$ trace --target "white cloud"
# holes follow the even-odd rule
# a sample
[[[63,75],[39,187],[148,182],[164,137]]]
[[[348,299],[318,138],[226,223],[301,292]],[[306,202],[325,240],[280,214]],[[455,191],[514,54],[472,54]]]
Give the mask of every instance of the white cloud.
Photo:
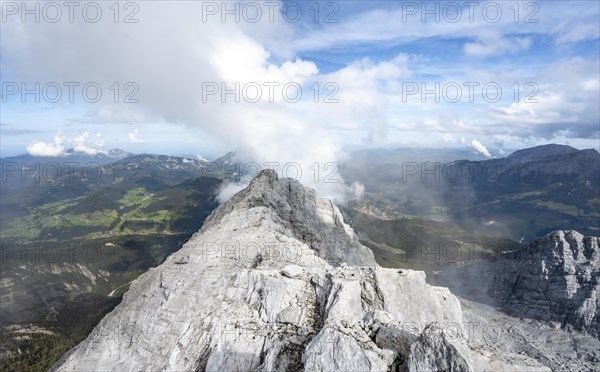
[[[442,138],[444,142],[448,142],[452,143],[456,142],[451,133],[445,133]]]
[[[365,191],[365,186],[362,184],[358,182],[353,182],[350,188],[351,191],[353,196],[353,199],[358,200],[362,199],[364,195]]]
[[[600,90],[600,80],[596,79],[589,79],[591,80],[586,80],[581,82],[580,84],[582,89],[587,90],[585,91],[590,91],[594,92]]]
[[[89,109],[82,116],[70,118],[67,120],[73,124],[121,124],[125,123],[130,124],[137,124],[147,122],[154,118],[150,118],[142,113],[142,107],[137,106],[134,108],[129,108],[115,107],[108,104],[99,108],[93,107]]]
[[[339,102],[332,104],[311,105],[307,121],[322,123],[330,128],[334,127],[344,130],[358,130],[366,132],[365,143],[376,144],[383,142],[386,137],[386,131],[390,123],[386,112],[387,108],[393,106],[389,98],[399,90],[399,80],[412,74],[408,68],[409,56],[401,54],[387,60],[376,63],[367,58],[356,61],[341,69],[320,77],[321,86],[329,82],[334,82],[338,90],[335,97]]]
[[[140,137],[140,133],[141,133],[139,128],[135,128],[133,131],[133,132],[128,133],[128,137],[130,142],[134,144],[138,144],[145,143],[145,140],[141,139]]]
[[[202,4],[198,2],[183,2],[176,6],[166,2],[145,2],[139,6],[143,22],[126,25],[127,38],[123,37],[123,28],[114,25],[90,27],[81,23],[61,23],[22,28],[20,24],[7,26],[9,43],[2,45],[2,55],[11,55],[11,61],[19,61],[18,69],[10,72],[35,75],[35,80],[46,81],[48,76],[66,81],[95,81],[103,87],[112,87],[115,81],[121,82],[119,104],[111,103],[114,94],[105,94],[98,105],[97,122],[137,121],[138,117],[127,112],[133,111],[167,123],[185,124],[198,129],[236,151],[245,159],[263,164],[267,162],[296,163],[302,167],[302,181],[320,189],[324,195],[342,194],[343,183],[324,183],[321,177],[316,184],[309,167],[317,163],[322,168],[329,163],[336,163],[341,150],[340,140],[321,127],[323,120],[306,120],[306,114],[321,105],[324,95],[323,82],[315,63],[293,57],[287,60],[271,54],[265,47],[271,37],[277,38],[293,25],[283,22],[270,23],[266,16],[257,24],[246,25],[234,22],[222,22],[216,17],[208,22],[198,22],[198,15],[202,14]],[[220,93],[203,102],[202,88],[204,82],[214,82],[220,89],[223,82],[229,88],[254,83],[264,87],[264,83],[277,83],[280,87],[292,82],[302,84],[302,102],[286,103],[280,88],[276,89],[274,103],[267,100],[267,88],[263,90],[263,100],[255,104],[245,102],[243,97],[236,103],[232,94],[223,103]],[[124,82],[138,83],[137,104],[120,103],[131,90],[125,91]],[[130,143],[143,143],[140,133],[144,130],[141,123],[127,135]],[[320,82],[320,104],[312,103],[310,86]],[[63,52],[59,57],[55,51],[59,46]],[[326,174],[326,169],[321,169],[321,174]],[[42,67],[39,60],[45,60]]]
[[[226,183],[221,186],[217,194],[217,200],[220,204],[230,199],[234,194],[248,186],[249,182],[242,182],[238,183]]]
[[[471,145],[472,147],[480,153],[487,157],[492,157],[491,153],[488,150],[485,146],[478,141],[476,140],[472,140]]]
[[[26,146],[26,150],[30,155],[35,156],[55,157],[64,156],[66,153],[66,149],[64,145],[66,139],[63,134],[60,130],[54,137],[54,142],[47,142],[36,140]]]
[[[596,39],[600,36],[598,24],[593,24],[581,22],[580,24],[572,24],[570,28],[565,27],[560,34],[558,34],[555,40],[557,44],[560,44],[577,42],[588,39]],[[562,22],[564,26],[565,22]]]
[[[54,137],[53,142],[48,142],[35,140],[25,147],[29,154],[33,156],[39,156],[56,157],[66,155],[68,147],[72,147],[73,152],[91,155],[97,155],[106,152],[100,149],[104,145],[101,132],[96,134],[95,148],[86,144],[89,137],[89,132],[86,131],[79,135],[72,138],[67,137],[59,130]]]
[[[524,7],[528,2],[520,2],[521,9],[518,15],[519,21],[515,23],[515,2],[503,1],[492,3],[502,8],[502,15],[498,23],[487,21],[480,6],[474,13],[471,20],[466,7],[459,22],[434,22],[431,16],[425,27],[422,21],[423,14],[419,11],[414,15],[406,17],[402,2],[391,3],[386,9],[376,8],[362,11],[336,23],[313,28],[310,33],[303,29],[293,40],[286,40],[287,44],[279,45],[280,49],[313,50],[321,50],[351,43],[387,42],[396,44],[410,43],[416,40],[439,37],[446,38],[474,38],[480,41],[472,44],[473,52],[489,55],[510,52],[526,47],[532,40],[510,36],[518,34],[532,34],[545,35],[558,44],[598,39],[600,32],[598,21],[598,2],[580,1],[563,2],[555,1],[543,2],[534,12],[529,6],[526,12]],[[481,41],[480,36],[495,35],[500,42],[498,52],[494,51],[490,42]],[[581,7],[586,7],[586,12],[580,12]],[[341,1],[340,9],[344,10],[343,6]],[[422,8],[426,4],[419,2]]]
[[[102,134],[98,133],[96,136],[96,147],[91,147],[86,144],[89,136],[89,132],[85,131],[81,135],[77,136],[72,139],[73,146],[73,150],[76,152],[83,153],[91,156],[99,154],[105,152],[98,148],[103,145]]]
[[[530,48],[532,42],[530,38],[523,38],[513,37],[515,38],[501,37],[497,35],[490,37],[485,37],[480,39],[475,43],[466,43],[464,49],[466,54],[471,56],[484,57],[509,53],[514,53],[526,50]]]
[[[97,133],[96,135],[96,139],[95,143],[96,147],[103,147],[104,145],[104,139],[102,133]]]
[[[482,56],[521,51],[531,48],[532,39],[519,36],[535,33],[566,37],[577,22],[585,25],[568,38],[575,39],[594,37],[598,28],[589,20],[598,14],[596,4],[587,17],[576,6],[551,3],[540,6],[540,24],[514,23],[509,7],[512,2],[503,3],[505,17],[497,25],[479,20],[471,24],[465,16],[459,23],[431,22],[425,28],[417,15],[408,22],[398,22],[402,17],[400,6],[391,5],[390,9],[364,10],[346,17],[343,10],[339,13],[341,22],[333,25],[295,25],[278,21],[272,24],[264,19],[256,24],[229,22],[223,23],[215,16],[211,22],[197,22],[202,6],[194,2],[181,2],[178,7],[162,2],[144,2],[139,4],[143,22],[116,27],[112,24],[89,25],[65,22],[24,27],[18,23],[3,25],[3,70],[24,80],[47,81],[49,77],[66,81],[98,81],[104,88],[121,81],[119,105],[103,101],[81,121],[85,123],[130,123],[138,128],[127,135],[132,143],[142,143],[140,131],[147,122],[177,123],[199,128],[209,137],[218,139],[223,145],[236,150],[249,161],[268,162],[274,161],[302,163],[304,182],[310,183],[313,178],[309,166],[317,162],[321,165],[338,160],[341,155],[339,130],[353,130],[362,135],[367,132],[367,142],[387,141],[386,127],[405,119],[415,131],[435,130],[485,139],[478,132],[528,131],[523,127],[532,122],[541,124],[563,118],[573,119],[582,118],[584,112],[598,112],[591,99],[585,99],[586,107],[576,106],[582,93],[562,95],[562,100],[548,100],[550,107],[495,106],[496,111],[484,109],[498,125],[484,128],[471,116],[455,121],[428,118],[438,116],[440,105],[416,104],[412,106],[398,102],[398,85],[401,79],[412,75],[413,65],[420,65],[423,72],[444,79],[451,73],[466,81],[487,81],[464,69],[468,63],[453,64],[451,58],[430,64],[421,63],[428,58],[437,59],[436,54],[421,56],[400,55],[389,60],[379,60],[384,55],[376,51],[377,62],[367,59],[347,63],[345,67],[330,73],[320,72],[315,63],[297,58],[301,50],[312,50],[317,57],[319,50],[331,47],[339,48],[341,57],[352,42],[365,42],[367,53],[371,44],[379,50],[379,41],[389,41],[394,47],[413,40],[436,41],[437,37],[472,41],[464,47],[467,54]],[[276,94],[276,102],[251,104],[220,101],[220,93],[208,102],[202,102],[202,82],[222,83],[274,82],[284,84],[291,81],[303,83],[304,101],[293,104],[283,102],[281,94]],[[315,81],[320,83],[321,102],[326,92],[322,89],[325,82],[336,82],[339,88],[339,104],[316,104],[309,102],[313,93],[309,88]],[[552,83],[571,73],[572,66],[564,66],[567,73],[553,73],[535,80],[524,80],[531,75],[515,73],[515,81],[535,81]],[[121,103],[128,93],[123,84],[129,81],[139,84],[138,104]],[[585,79],[577,80],[582,92],[597,92],[597,79],[590,79],[590,72],[585,72]],[[482,70],[494,79],[504,77],[503,63],[482,65]],[[518,66],[517,71],[538,68],[537,64]],[[102,99],[113,100],[112,92],[106,88]],[[406,118],[402,110],[414,111],[414,116]],[[556,87],[550,93],[555,96],[562,91]],[[332,186],[319,181],[318,187]],[[411,63],[411,59],[422,58],[417,63]],[[512,125],[522,118],[521,125]]]
[[[523,124],[563,123],[576,121],[578,116],[572,111],[579,111],[583,103],[569,102],[568,96],[561,92],[557,93],[548,91],[539,94],[536,98],[539,102],[529,103],[521,101],[512,103],[510,106],[490,111],[490,115],[505,122],[517,122]],[[566,105],[572,105],[570,109],[567,109]]]
[[[551,139],[556,138],[562,133],[567,133],[574,138],[593,138],[598,136],[598,122],[600,118],[597,104],[600,99],[598,86],[600,65],[599,61],[576,57],[558,61],[548,66],[532,77],[530,81],[537,82],[535,91],[530,87],[526,90],[522,87],[523,93],[518,101],[487,110],[484,114],[497,122],[497,128],[513,135]]]

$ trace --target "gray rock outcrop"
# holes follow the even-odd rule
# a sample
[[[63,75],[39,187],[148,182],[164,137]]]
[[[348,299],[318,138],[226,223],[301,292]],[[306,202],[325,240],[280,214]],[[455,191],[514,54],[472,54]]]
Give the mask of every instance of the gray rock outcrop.
[[[469,372],[474,370],[469,360],[466,344],[458,342],[453,343],[449,341],[443,329],[439,327],[436,323],[432,323],[424,330],[418,339],[411,347],[411,351],[408,362],[409,370],[416,371],[434,371],[439,370],[446,371]]]
[[[489,260],[474,262],[449,269],[439,274],[436,282],[449,286],[452,291],[462,297],[492,305],[515,317],[540,320],[549,323],[558,328],[573,329],[600,338],[600,238],[584,236],[574,230],[553,232],[517,250],[501,253]]]
[[[562,326],[569,326],[600,338],[600,237],[586,237],[575,231],[556,231],[518,250],[501,254],[494,262],[494,273],[488,281],[488,292],[495,298],[501,301],[510,312],[518,316],[557,322]]]

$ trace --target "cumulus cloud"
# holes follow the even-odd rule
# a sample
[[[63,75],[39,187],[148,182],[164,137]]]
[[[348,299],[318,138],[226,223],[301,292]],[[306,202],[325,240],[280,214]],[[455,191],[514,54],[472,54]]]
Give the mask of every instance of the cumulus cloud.
[[[26,146],[27,153],[33,156],[58,157],[66,155],[66,150],[65,146],[66,138],[60,130],[54,137],[54,142],[47,142],[36,140]]]
[[[456,142],[451,133],[445,133],[442,138],[444,142],[448,142],[452,143]]]
[[[83,153],[87,155],[96,155],[105,152],[99,148],[103,145],[102,135],[100,132],[96,136],[96,143],[95,143],[97,147],[88,146],[86,143],[89,137],[89,132],[86,131],[80,135],[73,138],[72,143],[73,141],[73,150],[76,152]]]
[[[97,113],[98,122],[135,121],[144,115],[169,123],[181,123],[200,130],[238,152],[244,158],[262,165],[272,162],[281,164],[298,163],[302,170],[301,182],[318,187],[324,195],[340,194],[344,183],[315,182],[310,169],[316,162],[322,174],[326,173],[325,165],[338,162],[341,151],[339,140],[322,127],[325,119],[307,120],[306,113],[315,109],[324,112],[336,109],[335,105],[325,105],[322,100],[329,92],[323,86],[327,79],[313,62],[294,57],[287,59],[271,54],[265,46],[291,29],[292,25],[280,19],[272,24],[266,16],[251,25],[221,21],[220,17],[213,17],[206,22],[197,22],[202,10],[202,3],[186,2],[177,7],[163,2],[146,2],[140,5],[140,18],[143,12],[143,22],[116,27],[112,24],[94,27],[81,23],[40,24],[35,27],[6,26],[8,43],[3,43],[3,55],[11,56],[6,65],[10,72],[43,81],[48,76],[66,81],[94,81],[109,88],[116,81],[137,83],[140,88],[135,97],[140,103],[127,106],[110,103],[114,96],[106,94],[98,105],[103,108]],[[358,79],[364,84],[380,75],[393,72],[394,67],[382,63],[368,67],[355,67]],[[263,98],[257,103],[248,102],[247,85],[259,86]],[[294,88],[284,93],[283,88],[289,82],[301,87],[301,101],[295,102],[286,98],[294,95]],[[141,123],[128,136],[130,143],[143,143]],[[320,85],[318,103],[314,103],[311,88],[316,82]],[[208,83],[219,90],[215,95],[202,95]],[[234,89],[239,86],[238,93],[222,97],[222,88]],[[273,99],[268,100],[269,90],[266,84],[275,84]],[[358,101],[351,104],[358,108],[371,104]],[[140,113],[123,115],[123,108]],[[59,47],[64,52],[59,57],[55,51]],[[42,67],[39,60],[45,60]]]
[[[536,83],[535,90],[531,86],[521,99],[508,105],[497,107],[487,111],[485,115],[497,121],[499,129],[503,128],[510,134],[526,137],[553,139],[564,133],[576,138],[597,138],[599,134],[598,125],[600,114],[597,108],[600,99],[599,80],[600,61],[576,57],[558,61],[546,67],[530,80],[536,82],[552,82],[547,84]]]
[[[96,139],[95,143],[96,147],[103,147],[104,145],[104,139],[102,133],[97,133],[96,135]]]
[[[483,144],[476,140],[472,140],[471,142],[471,146],[477,151],[487,157],[492,157],[491,153],[488,150]]]
[[[399,54],[388,60],[384,60],[376,63],[368,58],[364,58],[334,72],[321,76],[320,80],[323,85],[333,81],[338,89],[335,97],[337,102],[333,104],[317,105],[311,108],[308,120],[315,122],[327,123],[328,127],[333,127],[343,130],[362,130],[366,135],[364,142],[370,144],[381,144],[385,139],[387,130],[390,125],[389,121],[385,114],[386,109],[391,106],[390,97],[400,89],[399,80],[412,75],[408,67],[409,55]]]
[[[140,136],[141,132],[139,128],[135,128],[132,132],[128,133],[128,137],[130,142],[134,144],[138,144],[145,143],[145,140],[141,139]]]
[[[408,22],[398,22],[402,17],[400,6],[362,11],[335,24],[318,26],[293,25],[278,18],[272,23],[265,17],[255,24],[224,22],[217,16],[201,23],[202,3],[181,1],[176,7],[166,2],[144,2],[140,5],[140,23],[115,26],[110,17],[93,27],[81,22],[44,23],[25,28],[18,22],[3,24],[2,63],[7,76],[34,80],[95,81],[106,88],[120,81],[120,102],[128,92],[123,90],[125,81],[138,84],[137,104],[111,103],[114,97],[108,93],[80,123],[127,123],[138,128],[128,135],[131,142],[141,143],[140,133],[143,123],[154,122],[185,124],[198,129],[225,146],[234,149],[246,160],[259,162],[299,163],[302,169],[302,182],[311,184],[315,178],[310,168],[317,162],[322,174],[326,164],[338,162],[344,154],[337,131],[358,131],[370,143],[387,140],[390,118],[404,121],[403,109],[417,113],[410,130],[460,133],[475,136],[513,130],[527,134],[532,121],[540,127],[534,131],[544,132],[551,123],[556,129],[568,119],[574,123],[583,118],[587,131],[570,128],[572,133],[589,136],[591,124],[597,116],[597,79],[590,79],[598,74],[587,67],[573,86],[581,92],[567,91],[561,85],[540,92],[548,103],[547,107],[515,106],[483,108],[498,125],[483,129],[477,125],[482,121],[467,117],[448,129],[446,120],[422,119],[436,110],[420,102],[413,107],[399,102],[398,83],[413,74],[409,66],[420,65],[428,75],[447,77],[449,70],[458,70],[459,81],[472,81],[472,75],[448,60],[448,65],[409,64],[415,56],[399,55],[389,58],[376,51],[377,60],[363,59],[357,61],[341,58],[330,64],[343,63],[343,67],[331,72],[320,72],[316,64],[297,56],[314,55],[325,48],[338,47],[344,52],[356,43],[375,43],[383,40],[395,46],[416,40],[436,41],[440,37],[469,43],[464,47],[467,55],[482,57],[531,49],[531,38],[518,36],[533,33],[564,35],[579,23],[586,24],[571,38],[578,39],[597,36],[597,4],[589,15],[582,15],[577,6],[549,3],[540,9],[541,24],[514,23],[509,10],[499,25],[479,20],[473,24],[464,16],[459,23],[433,22],[424,27],[417,15]],[[222,96],[222,88],[235,89],[237,82],[242,90],[250,83],[262,87],[262,101],[248,104],[242,92]],[[568,65],[530,81],[527,74],[516,76],[514,81],[552,82],[578,69]],[[302,85],[302,99],[294,103],[286,102],[280,88],[291,81]],[[337,104],[323,104],[324,97],[333,90],[323,88],[328,81],[337,84]],[[326,195],[339,190],[342,184],[318,182],[313,185]],[[489,64],[482,67],[491,77],[504,76],[501,65]],[[264,100],[268,94],[265,83],[278,84],[273,101]],[[214,95],[203,96],[203,86],[207,82],[218,89]],[[315,82],[319,84],[319,103],[313,103]],[[566,18],[562,8],[572,12]],[[506,8],[513,3],[500,4]]]
[[[65,135],[59,130],[55,135],[52,142],[41,141],[36,139],[28,145],[26,147],[27,153],[33,156],[58,157],[66,155],[69,148],[72,148],[73,151],[77,153],[82,153],[90,156],[106,153],[106,152],[100,148],[104,145],[102,133],[97,133],[95,140],[95,146],[91,146],[87,144],[90,135],[87,131],[77,136],[70,138]]]

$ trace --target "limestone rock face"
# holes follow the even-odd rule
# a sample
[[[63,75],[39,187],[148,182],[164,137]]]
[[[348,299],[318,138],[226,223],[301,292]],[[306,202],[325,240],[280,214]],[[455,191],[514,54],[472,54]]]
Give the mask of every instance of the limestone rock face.
[[[416,342],[411,346],[411,350],[408,362],[409,370],[416,371],[427,371],[440,370],[447,371],[468,372],[475,371],[469,362],[468,351],[465,342],[450,342],[445,332],[435,323],[431,323],[423,332]]]
[[[493,263],[494,269],[488,279],[488,292],[495,298],[501,301],[510,312],[518,316],[557,322],[563,326],[569,326],[600,338],[600,250],[598,237],[585,237],[575,231],[556,231],[519,250],[501,254]]]
[[[465,343],[461,304],[447,289],[427,285],[424,272],[381,268],[375,263],[371,251],[361,245],[351,228],[344,224],[339,210],[329,201],[290,179],[279,180],[274,172],[262,171],[252,183],[214,211],[200,231],[161,265],[148,271],[132,283],[121,304],[101,321],[88,338],[64,355],[52,370],[71,371],[86,369],[124,371],[142,370],[273,371],[378,371],[399,370],[424,371],[433,368],[471,370],[470,358],[479,358]],[[482,368],[491,366],[486,360]]]
[[[330,200],[319,197],[314,190],[303,187],[299,182],[289,178],[279,180],[275,171],[263,171],[253,180],[249,186],[232,197],[229,201],[217,208],[212,215],[207,218],[201,231],[219,225],[224,218],[232,213],[244,213],[261,210],[268,211],[268,218],[289,236],[305,244],[319,256],[332,265],[339,265],[343,263],[360,266],[376,266],[372,252],[361,244],[351,228],[343,222],[343,217],[339,210]]]

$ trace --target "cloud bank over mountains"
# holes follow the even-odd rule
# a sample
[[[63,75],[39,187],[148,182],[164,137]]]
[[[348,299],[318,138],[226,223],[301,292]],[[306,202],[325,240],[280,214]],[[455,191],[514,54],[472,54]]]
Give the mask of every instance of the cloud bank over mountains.
[[[305,181],[313,177],[308,168],[318,162],[320,167],[343,157],[343,146],[350,143],[381,145],[391,143],[471,145],[488,157],[488,145],[512,147],[546,141],[585,141],[598,136],[599,58],[589,50],[599,45],[598,4],[585,2],[586,14],[580,13],[577,3],[539,2],[535,14],[522,2],[518,18],[508,3],[499,3],[502,15],[497,22],[491,22],[479,7],[472,10],[472,21],[466,8],[457,22],[449,22],[455,16],[445,2],[441,2],[438,17],[388,2],[377,2],[361,8],[355,2],[337,2],[337,9],[322,8],[318,16],[301,2],[302,16],[298,22],[290,22],[276,12],[271,20],[265,7],[256,23],[219,12],[207,13],[207,2],[144,2],[134,16],[138,23],[115,23],[108,8],[99,22],[25,22],[10,18],[2,26],[2,53],[3,81],[60,82],[96,83],[103,90],[99,102],[89,105],[75,92],[75,103],[65,102],[45,108],[55,124],[46,126],[47,136],[27,134],[29,153],[60,154],[63,142],[47,140],[59,130],[74,137],[86,132],[102,132],[107,139],[117,138],[130,144],[161,142],[164,131],[182,126],[202,143],[217,142],[256,162],[300,163]],[[6,121],[20,127],[30,123],[31,105],[11,100],[7,105]],[[492,104],[481,88],[491,82],[501,89],[501,98]],[[457,86],[461,89],[461,100],[449,103],[449,97]],[[99,146],[80,143],[81,151],[96,152]],[[469,102],[468,82],[478,83]],[[159,123],[160,131],[147,128],[145,123]],[[127,96],[135,97],[135,103],[124,103]],[[419,93],[408,93],[410,87],[418,87]],[[323,23],[326,15],[337,22]],[[527,15],[538,22],[524,22]],[[277,9],[284,9],[287,4],[280,2]],[[103,125],[101,131],[89,126]],[[526,97],[538,102],[523,102]]]

